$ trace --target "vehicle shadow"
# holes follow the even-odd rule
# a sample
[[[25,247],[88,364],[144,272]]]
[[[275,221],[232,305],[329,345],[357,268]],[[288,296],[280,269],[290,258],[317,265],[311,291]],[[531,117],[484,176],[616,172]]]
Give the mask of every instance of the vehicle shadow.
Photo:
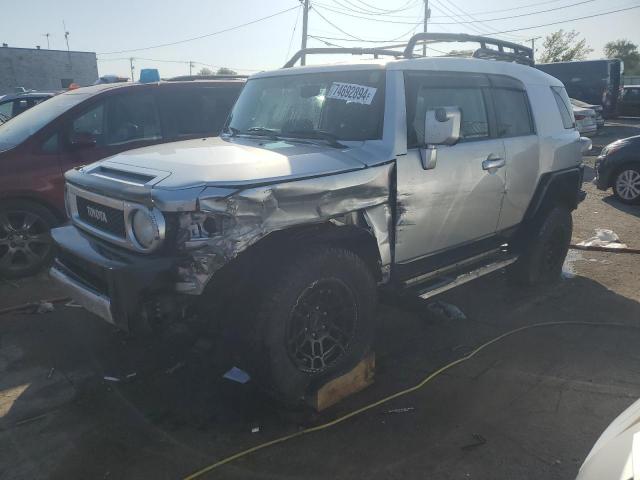
[[[614,195],[612,195],[603,198],[602,201],[611,206],[619,210],[635,217],[640,218],[640,205],[631,205],[625,204],[619,201]]]
[[[41,465],[47,465],[47,478],[178,478],[219,459],[271,439],[334,418],[420,381],[424,376],[489,339],[514,328],[543,321],[634,322],[640,317],[640,303],[615,293],[599,283],[579,276],[548,288],[522,289],[509,285],[502,274],[496,274],[440,296],[438,300],[457,305],[467,318],[451,319],[433,312],[428,302],[400,301],[379,305],[379,328],[375,346],[377,369],[375,385],[320,414],[283,408],[259,390],[252,381],[242,385],[221,377],[236,361],[226,338],[196,338],[182,332],[158,341],[129,339],[112,331],[110,327],[82,310],[63,308],[50,315],[5,318],[0,327],[0,393],[26,385],[0,413],[0,445],[1,478],[28,478]],[[368,456],[357,461],[363,477],[380,478],[385,466],[402,453],[393,446],[393,438],[402,438],[404,428],[416,435],[414,421],[396,426],[383,451],[374,447],[377,435],[348,434],[349,429],[341,433],[341,443],[331,450],[332,462],[310,452],[331,447],[320,434],[307,437],[304,444],[294,442],[266,457],[250,457],[226,468],[224,478],[254,478],[292,474],[287,466],[292,458],[299,458],[297,478],[349,478],[349,468],[342,477],[340,463],[349,464],[350,453],[345,444],[371,444]],[[425,456],[423,445],[439,441],[431,436],[446,433],[456,408],[468,406],[435,402],[443,392],[437,385],[429,388],[432,399],[423,440],[401,445]],[[579,331],[583,346],[576,358],[563,358],[565,363],[590,365],[605,353],[592,347],[600,341],[597,331]],[[595,438],[588,437],[565,447],[575,455],[585,455]],[[637,338],[621,330],[615,347],[622,356]],[[363,428],[379,428],[379,412],[364,413]],[[566,478],[574,476],[576,466],[567,461],[566,470]],[[490,404],[490,398],[474,398],[474,405]],[[492,479],[509,478],[509,469],[505,475],[495,471]],[[583,425],[575,437],[585,436]],[[105,375],[121,381],[104,380]],[[378,471],[377,477],[364,474]]]

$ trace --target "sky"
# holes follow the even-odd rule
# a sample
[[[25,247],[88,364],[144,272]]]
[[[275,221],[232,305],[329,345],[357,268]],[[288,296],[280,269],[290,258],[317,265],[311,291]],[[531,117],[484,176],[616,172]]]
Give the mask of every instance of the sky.
[[[157,0],[114,0],[98,2],[91,0],[30,0],[27,15],[23,2],[0,0],[0,10],[4,19],[0,33],[0,42],[13,47],[47,47],[47,32],[51,49],[65,49],[63,20],[69,33],[70,50],[97,52],[99,75],[112,74],[130,76],[130,59],[132,56],[137,80],[140,68],[158,68],[163,78],[188,74],[191,61],[193,74],[205,66],[212,69],[224,66],[246,74],[279,67],[301,47],[302,14],[299,0],[183,0],[176,2]],[[528,29],[494,36],[530,45],[529,39],[544,36],[561,28],[577,30],[594,51],[588,58],[602,58],[604,43],[624,37],[640,45],[640,8],[582,20],[567,20],[640,5],[640,0],[492,0],[481,2],[470,0],[430,0],[431,17],[428,31],[488,34],[557,22],[561,24]],[[312,7],[309,16],[309,34],[336,45],[371,46],[361,40],[407,39],[414,29],[421,29],[424,5],[423,0],[310,0]],[[272,15],[272,17],[231,31],[208,35]],[[196,40],[154,48],[147,48],[201,36],[205,37]],[[326,46],[320,39],[310,38],[308,46]],[[536,51],[541,52],[542,38],[536,42]],[[369,16],[359,12],[378,12]]]

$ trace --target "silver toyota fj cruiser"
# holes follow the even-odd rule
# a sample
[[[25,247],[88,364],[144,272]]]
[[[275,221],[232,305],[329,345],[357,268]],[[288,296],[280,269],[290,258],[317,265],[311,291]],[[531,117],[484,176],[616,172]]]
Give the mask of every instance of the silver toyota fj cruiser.
[[[179,320],[186,308],[197,308],[201,317],[241,330],[251,357],[244,366],[284,400],[299,400],[313,386],[352,367],[367,353],[372,341],[378,289],[410,293],[427,298],[488,273],[510,266],[512,277],[523,283],[551,282],[559,276],[572,233],[571,212],[583,197],[581,154],[591,143],[576,132],[570,101],[561,82],[533,67],[530,48],[493,39],[463,35],[417,34],[402,51],[390,49],[311,49],[299,52],[283,69],[251,76],[234,107],[222,137],[180,141],[126,152],[66,173],[66,204],[72,224],[52,231],[59,252],[50,273],[86,308],[121,329],[155,328],[168,318]],[[480,42],[473,58],[419,58],[413,52],[418,43],[437,41]],[[375,58],[357,63],[291,68],[303,55],[345,53],[372,54]]]

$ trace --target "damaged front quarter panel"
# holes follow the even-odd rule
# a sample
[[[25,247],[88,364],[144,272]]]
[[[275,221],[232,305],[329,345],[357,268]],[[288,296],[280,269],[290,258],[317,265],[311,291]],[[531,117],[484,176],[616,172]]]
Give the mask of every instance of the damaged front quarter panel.
[[[353,212],[362,212],[367,228],[375,238],[378,245],[383,282],[388,280],[392,256],[389,234],[391,228],[390,185],[394,163],[389,163],[380,166],[339,174],[302,180],[234,190],[209,187],[200,194],[198,212],[185,214],[181,217],[179,238],[183,238],[183,248],[188,251],[188,261],[179,267],[177,290],[189,294],[200,294],[216,271],[239,254],[272,232],[298,226],[315,224],[329,221]],[[209,228],[202,227],[205,221],[209,222]]]

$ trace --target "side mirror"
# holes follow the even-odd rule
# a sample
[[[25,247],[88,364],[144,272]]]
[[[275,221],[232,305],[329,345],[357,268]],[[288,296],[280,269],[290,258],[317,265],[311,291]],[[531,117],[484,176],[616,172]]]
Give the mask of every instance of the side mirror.
[[[427,110],[425,117],[425,143],[427,146],[438,145],[453,145],[458,142],[460,137],[461,117],[461,110],[457,107],[440,107],[433,110]]]
[[[92,148],[96,146],[97,142],[95,137],[92,133],[86,132],[73,132],[70,137],[69,142],[70,147],[74,150],[79,150],[83,149]]]
[[[432,110],[427,110],[425,117],[424,130],[424,147],[420,150],[421,154],[422,166],[426,170],[435,168],[437,161],[437,145],[454,145],[460,140],[461,114],[459,107],[440,107]]]

